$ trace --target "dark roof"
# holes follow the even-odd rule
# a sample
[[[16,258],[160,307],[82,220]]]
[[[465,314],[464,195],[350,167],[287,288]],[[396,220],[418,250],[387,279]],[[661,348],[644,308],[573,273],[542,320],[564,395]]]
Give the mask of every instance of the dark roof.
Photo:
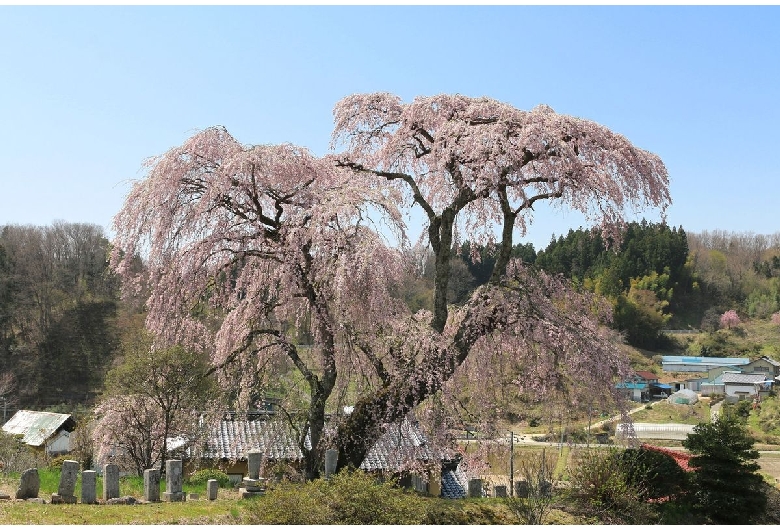
[[[636,375],[646,380],[655,380],[659,379],[659,376],[658,376],[652,372],[646,371],[635,371]]]
[[[468,484],[466,475],[461,470],[459,466],[454,469],[447,469],[442,471],[441,482],[441,497],[449,499],[458,499],[466,497]]]
[[[22,441],[26,444],[37,447],[41,446],[53,435],[61,429],[72,431],[75,427],[75,421],[70,414],[24,410],[19,410],[3,425],[2,429],[6,432],[17,435],[24,435]]]
[[[251,415],[243,418],[237,415],[227,414],[208,436],[203,456],[210,459],[223,459],[237,461],[244,460],[249,450],[261,450],[267,459],[277,460],[300,461],[303,457],[297,442],[297,434],[284,419],[272,414]],[[400,469],[410,461],[438,461],[447,456],[442,452],[430,448],[426,438],[416,424],[405,419],[400,423],[388,425],[383,433],[369,451],[360,467],[367,471]],[[308,436],[304,445],[310,447]]]

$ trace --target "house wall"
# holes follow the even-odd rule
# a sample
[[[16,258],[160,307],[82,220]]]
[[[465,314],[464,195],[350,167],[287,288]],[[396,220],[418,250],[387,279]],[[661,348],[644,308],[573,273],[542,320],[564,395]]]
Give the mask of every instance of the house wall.
[[[72,449],[70,441],[70,433],[64,430],[56,433],[45,443],[47,455],[57,455],[69,453]]]
[[[743,373],[758,373],[770,375],[770,379],[774,378],[777,374],[773,365],[764,359],[758,359],[744,366]]]
[[[724,385],[726,397],[727,396],[740,398],[741,397],[751,397],[756,394],[755,390],[755,386],[752,384],[741,384],[729,383]]]
[[[704,396],[721,395],[725,393],[725,388],[723,384],[701,384],[701,395]]]

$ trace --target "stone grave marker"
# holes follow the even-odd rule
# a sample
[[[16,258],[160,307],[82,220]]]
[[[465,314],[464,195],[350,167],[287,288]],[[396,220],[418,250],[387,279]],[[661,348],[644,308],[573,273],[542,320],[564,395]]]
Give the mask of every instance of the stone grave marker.
[[[59,484],[57,493],[52,495],[52,503],[76,504],[75,489],[76,483],[80,466],[78,462],[74,460],[64,460],[62,464]]]
[[[482,480],[478,478],[468,480],[468,497],[483,497],[483,485]]]
[[[163,494],[163,500],[171,502],[182,501],[186,499],[185,495],[182,489],[183,478],[182,465],[182,460],[178,459],[166,460],[166,490]]]
[[[217,499],[218,485],[218,481],[215,479],[208,479],[206,488],[207,498],[209,501],[213,501]]]
[[[103,470],[103,500],[106,501],[120,496],[119,491],[119,469],[117,465],[109,463],[104,465]]]
[[[145,501],[152,502],[160,501],[160,473],[159,469],[148,469],[144,471],[144,486],[143,495]]]
[[[31,468],[24,471],[21,475],[19,488],[16,493],[16,499],[27,499],[38,498],[40,484],[40,480],[37,468]]]
[[[330,480],[331,475],[333,474],[335,470],[337,465],[338,455],[338,449],[328,449],[325,453],[325,476],[326,480]]]
[[[515,495],[520,498],[527,498],[529,495],[529,486],[526,480],[515,481]]]
[[[82,504],[93,504],[97,503],[96,486],[96,471],[92,470],[86,470],[82,472],[81,499]]]
[[[259,477],[259,473],[262,461],[263,453],[258,450],[250,450],[247,454],[248,477],[243,477],[242,481],[239,485],[239,492],[242,498],[248,498],[254,496],[263,494],[265,490],[265,479]]]

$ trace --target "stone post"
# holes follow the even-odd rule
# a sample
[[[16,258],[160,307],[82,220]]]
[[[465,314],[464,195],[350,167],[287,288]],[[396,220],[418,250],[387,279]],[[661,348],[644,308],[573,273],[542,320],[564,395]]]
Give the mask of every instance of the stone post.
[[[259,480],[259,473],[262,461],[263,452],[259,450],[250,450],[247,454],[248,478],[254,480]]]
[[[515,481],[515,495],[519,498],[527,498],[529,494],[529,486],[526,480]]]
[[[468,497],[483,497],[483,491],[482,480],[478,478],[468,480]]]
[[[507,497],[507,486],[505,485],[498,485],[494,486],[494,497],[497,498],[502,498]]]
[[[103,470],[103,500],[107,501],[111,499],[120,497],[119,486],[119,467],[115,464],[105,464]]]
[[[330,480],[331,475],[334,473],[337,465],[338,457],[338,449],[328,449],[325,453],[325,476],[326,480]]]
[[[218,481],[215,479],[208,479],[207,482],[206,492],[207,494],[207,498],[209,501],[213,501],[217,499],[218,485]]]
[[[160,501],[160,473],[159,469],[148,469],[144,471],[144,486],[143,495],[145,500],[149,502],[155,502]]]
[[[20,479],[20,486],[16,493],[16,499],[23,499],[38,498],[40,484],[40,480],[37,468],[31,468],[22,472]]]
[[[81,499],[82,504],[94,504],[97,502],[96,487],[96,471],[92,470],[86,470],[82,472]]]
[[[168,501],[184,501],[185,499],[182,487],[182,482],[183,478],[182,473],[182,460],[171,459],[166,461],[166,490],[163,494],[163,500]]]
[[[59,484],[57,493],[52,495],[52,503],[59,503],[76,504],[76,498],[74,494],[80,466],[78,462],[74,460],[65,460],[62,464]]]

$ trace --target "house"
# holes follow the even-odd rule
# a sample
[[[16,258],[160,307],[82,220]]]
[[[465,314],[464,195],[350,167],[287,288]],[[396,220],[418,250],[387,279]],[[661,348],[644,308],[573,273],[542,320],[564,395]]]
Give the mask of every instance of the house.
[[[303,455],[297,443],[297,435],[286,420],[275,414],[264,411],[246,414],[227,413],[209,433],[197,457],[225,470],[234,482],[240,481],[247,473],[247,451],[260,450],[264,455],[265,460],[263,468],[265,473],[270,473],[275,464],[283,463],[295,469],[301,469]],[[435,495],[441,494],[442,461],[448,458],[446,452],[432,447],[415,422],[405,419],[401,422],[388,425],[368,452],[360,467],[364,471],[382,475],[397,476],[400,485]],[[194,451],[188,450],[185,457],[192,461]],[[427,470],[424,477],[420,475],[423,469]],[[409,472],[409,468],[415,468],[418,472]],[[308,438],[305,443],[309,447]]]
[[[745,365],[741,369],[742,373],[753,374],[765,374],[768,379],[774,379],[780,376],[780,362],[774,360],[765,356],[763,356]]]
[[[641,371],[636,371],[636,376],[640,378],[640,381],[650,384],[658,384],[659,382],[658,376],[652,372],[648,371],[644,371],[640,370]]]
[[[632,401],[640,402],[641,401],[649,398],[649,385],[645,382],[640,381],[638,376],[620,383],[616,383],[616,388],[626,397]]]
[[[764,397],[770,393],[772,386],[772,380],[761,374],[751,374],[728,372],[724,372],[721,377],[724,388],[724,393],[728,402],[734,402],[743,399],[751,399],[757,396]]]
[[[48,455],[58,455],[67,453],[71,451],[70,436],[75,429],[76,424],[71,415],[58,413],[23,410],[18,410],[2,427],[4,432],[15,435],[23,435],[22,441],[26,444],[45,451]]]

